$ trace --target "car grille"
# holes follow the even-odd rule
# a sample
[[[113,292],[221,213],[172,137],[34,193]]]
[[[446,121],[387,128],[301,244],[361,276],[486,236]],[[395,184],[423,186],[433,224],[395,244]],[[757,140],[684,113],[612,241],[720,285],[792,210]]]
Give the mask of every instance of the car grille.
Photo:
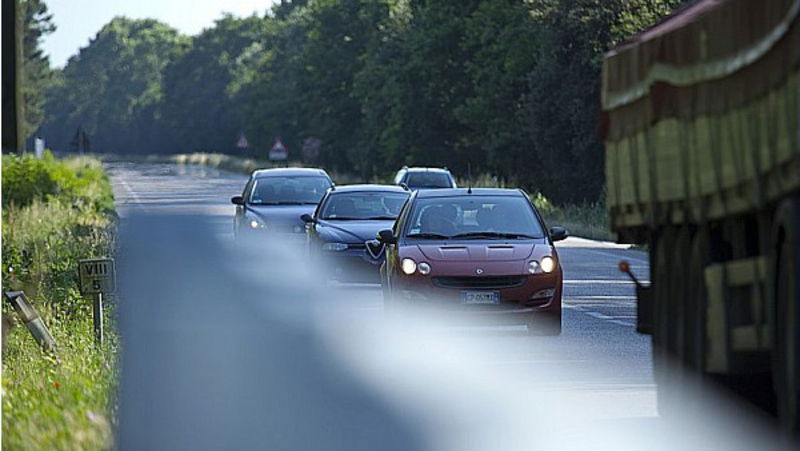
[[[434,277],[433,282],[436,286],[447,288],[473,288],[484,289],[497,288],[508,288],[520,286],[525,282],[525,276],[500,276],[478,277],[471,276],[465,277],[454,277]]]
[[[269,231],[280,233],[297,233],[297,234],[305,232],[305,230],[303,227],[293,223],[268,223],[267,227]]]

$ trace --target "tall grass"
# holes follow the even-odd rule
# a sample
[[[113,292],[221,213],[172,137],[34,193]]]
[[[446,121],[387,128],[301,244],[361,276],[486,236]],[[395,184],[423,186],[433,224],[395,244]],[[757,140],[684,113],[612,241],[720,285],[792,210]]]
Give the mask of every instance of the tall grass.
[[[567,228],[572,236],[575,236],[606,241],[614,241],[615,237],[609,228],[607,212],[604,204],[599,202],[594,203],[572,204],[555,207],[543,215],[548,226],[559,225]]]
[[[106,342],[101,346],[94,346],[90,301],[80,296],[77,284],[77,263],[79,259],[108,255],[113,248],[113,199],[109,182],[97,160],[84,157],[58,161],[49,155],[40,161],[30,156],[3,156],[2,282],[4,290],[24,290],[55,338],[58,346],[54,354],[44,354],[23,325],[17,325],[5,335],[3,354],[2,444],[5,449],[103,449],[111,446],[118,343],[113,327],[112,314],[107,312]],[[3,316],[13,318],[16,314],[4,303]]]

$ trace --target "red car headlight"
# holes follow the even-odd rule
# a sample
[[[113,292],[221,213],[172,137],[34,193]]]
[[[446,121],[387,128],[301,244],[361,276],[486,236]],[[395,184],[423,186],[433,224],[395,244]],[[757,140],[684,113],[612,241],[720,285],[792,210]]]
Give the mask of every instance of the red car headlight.
[[[401,262],[401,269],[403,273],[407,275],[411,275],[415,273],[417,269],[417,264],[413,259],[409,258],[404,258]]]
[[[550,256],[546,256],[541,259],[540,266],[543,272],[548,273],[552,272],[555,268],[556,267],[556,263],[554,259]]]

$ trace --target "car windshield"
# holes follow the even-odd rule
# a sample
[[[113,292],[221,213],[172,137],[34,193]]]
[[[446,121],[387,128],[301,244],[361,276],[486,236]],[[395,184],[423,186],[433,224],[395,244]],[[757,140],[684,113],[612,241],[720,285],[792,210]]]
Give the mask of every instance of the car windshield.
[[[249,199],[249,204],[260,205],[280,205],[317,204],[331,184],[329,178],[318,176],[271,176],[256,179],[253,183]]]
[[[439,188],[452,188],[451,178],[447,173],[439,172],[410,172],[407,177],[405,183],[410,189]]]
[[[406,237],[424,239],[515,239],[540,238],[544,236],[542,227],[527,200],[516,196],[489,196],[467,195],[459,197],[424,198],[417,201],[406,231]]]
[[[322,207],[320,218],[324,220],[395,220],[408,197],[408,193],[372,191],[369,192],[352,192],[332,193]]]

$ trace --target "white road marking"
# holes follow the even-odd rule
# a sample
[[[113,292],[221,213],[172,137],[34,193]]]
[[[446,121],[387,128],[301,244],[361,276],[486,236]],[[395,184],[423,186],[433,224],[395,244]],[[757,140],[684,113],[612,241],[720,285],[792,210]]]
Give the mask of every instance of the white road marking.
[[[634,285],[635,283],[630,280],[622,280],[600,279],[574,279],[570,280],[564,280],[563,283],[565,284],[582,285],[594,284],[615,285]],[[638,282],[646,284],[651,282],[649,281],[650,280],[641,280]]]
[[[601,251],[591,248],[587,248],[586,251],[615,259],[623,260],[634,261],[638,262],[642,264],[649,264],[649,261],[643,258],[630,255],[628,254],[620,255]]]
[[[630,300],[635,300],[637,296],[631,295],[581,295],[579,296],[571,297],[570,300]]]
[[[590,311],[589,311],[584,312],[584,313],[595,318],[605,320],[609,320],[614,318],[612,317],[598,312]]]
[[[118,178],[119,182],[133,199],[134,201],[134,205],[138,207],[141,207],[141,201],[139,197],[131,187],[125,180],[124,178]],[[128,203],[127,201],[126,204]]]

